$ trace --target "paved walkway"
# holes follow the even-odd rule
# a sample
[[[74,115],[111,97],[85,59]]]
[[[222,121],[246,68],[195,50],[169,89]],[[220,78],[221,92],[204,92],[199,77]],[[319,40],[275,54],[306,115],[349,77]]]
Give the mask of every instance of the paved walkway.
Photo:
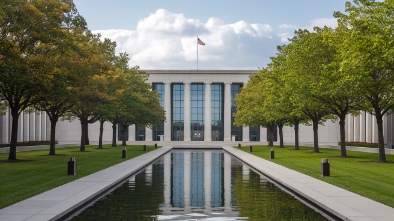
[[[305,175],[231,147],[234,143],[212,143],[211,145],[204,143],[185,142],[177,145],[185,147],[210,147],[223,145],[223,149],[239,158],[254,168],[260,171],[268,177],[297,193],[320,207],[339,217],[344,220],[350,220],[371,221],[369,220],[385,221],[394,220],[394,209],[382,204],[311,177]],[[169,144],[163,147],[98,172],[48,191],[0,210],[0,220],[15,221],[20,221],[24,220],[31,221],[54,220],[74,210],[99,194],[115,186],[118,182],[122,181],[160,156],[171,150],[173,145]]]

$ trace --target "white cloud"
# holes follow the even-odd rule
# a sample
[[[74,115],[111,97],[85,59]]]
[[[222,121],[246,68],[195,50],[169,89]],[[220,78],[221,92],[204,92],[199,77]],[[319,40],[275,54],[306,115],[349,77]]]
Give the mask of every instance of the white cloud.
[[[269,61],[269,57],[275,54],[276,49],[276,45],[280,44],[280,38],[273,33],[273,28],[267,24],[250,24],[245,21],[241,21],[231,24],[227,24],[219,18],[211,18],[204,22],[194,19],[187,18],[182,14],[173,13],[163,9],[159,9],[154,13],[139,21],[136,30],[96,30],[95,33],[101,33],[102,36],[117,42],[117,52],[127,52],[130,56],[130,66],[138,65],[143,69],[195,69],[197,56],[197,35],[207,45],[198,47],[199,53],[199,69],[254,69],[265,66]]]
[[[186,17],[182,14],[178,14],[170,12],[164,9],[159,9],[154,13],[140,20],[135,30],[98,30],[93,32],[97,33],[101,33],[103,37],[108,38],[117,42],[117,52],[127,52],[130,56],[130,66],[138,65],[141,69],[196,69],[197,49],[197,36],[207,44],[204,46],[198,46],[199,60],[199,69],[255,69],[266,66],[270,61],[269,57],[275,55],[277,45],[281,45],[288,42],[287,38],[291,38],[297,26],[291,25],[281,25],[277,27],[277,30],[269,24],[251,24],[246,21],[239,21],[231,24],[227,24],[222,20],[218,18],[211,18],[204,22]],[[332,26],[337,21],[330,19],[317,19],[312,21],[309,29],[314,26],[322,26],[322,24]]]

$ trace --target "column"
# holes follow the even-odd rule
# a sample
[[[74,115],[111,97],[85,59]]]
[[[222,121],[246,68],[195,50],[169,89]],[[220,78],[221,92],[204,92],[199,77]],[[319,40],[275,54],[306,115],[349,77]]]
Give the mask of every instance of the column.
[[[184,200],[184,204],[185,212],[189,211],[190,210],[190,206],[191,184],[191,173],[190,175],[191,169],[191,152],[189,151],[185,151],[184,154],[184,195],[185,193]],[[186,209],[187,207],[188,209],[188,210]]]
[[[136,130],[136,125],[134,124],[132,125],[130,125],[129,128],[129,137],[128,141],[136,141],[136,136],[135,138]]]
[[[191,134],[191,114],[190,91],[190,82],[185,82],[184,85],[184,141],[190,141],[191,139],[190,132]]]
[[[212,173],[211,175],[212,167],[212,159],[211,152],[209,151],[205,151],[204,154],[204,196],[205,202],[204,207],[206,211],[207,212],[211,212],[211,197]]]
[[[364,111],[361,111],[360,114],[360,142],[366,142],[366,114]]]
[[[30,135],[30,118],[29,120],[30,115],[29,113],[23,112],[23,114],[21,114],[21,118],[23,118],[23,141],[29,141]]]
[[[212,130],[211,121],[211,83],[205,83],[205,99],[204,103],[205,107],[204,112],[205,112],[204,119],[204,141],[211,141],[212,139],[212,135],[211,128]]]
[[[260,142],[266,141],[267,143],[267,128],[264,127],[260,127]]]
[[[347,126],[348,133],[348,137],[347,141],[349,142],[353,142],[354,140],[354,123],[353,116],[349,114],[348,115],[348,121],[345,123],[349,126]]]
[[[371,143],[372,141],[372,129],[373,125],[372,124],[372,120],[373,116],[369,113],[366,113],[366,141],[367,143]]]
[[[224,212],[231,212],[231,156],[227,153],[225,153],[224,156],[224,198]]]
[[[247,142],[251,141],[250,140],[250,128],[248,127],[243,127],[243,132],[241,133],[243,133],[242,137],[243,135],[242,141]]]
[[[8,109],[3,116],[0,116],[2,124],[1,125],[2,129],[1,138],[1,143],[10,143],[10,139],[9,141],[11,128],[10,123],[10,113]]]
[[[374,116],[372,116],[372,141],[370,142],[374,143],[378,143],[378,131],[376,117]]]
[[[152,141],[152,135],[153,137],[152,130],[152,129],[148,127],[146,127],[145,130],[145,141]]]
[[[172,122],[171,113],[171,83],[167,82],[165,84],[165,94],[164,103],[165,115],[166,119],[164,123],[164,141],[171,141],[171,120]]]
[[[31,114],[30,112],[29,121],[29,129],[30,131],[29,136],[29,140],[34,141],[35,139],[35,120],[36,120],[35,118],[36,112],[32,112]]]
[[[41,140],[45,141],[46,139],[46,128],[47,116],[45,112],[41,112],[41,117],[42,115],[41,120]]]
[[[24,126],[23,122],[24,124],[23,120],[24,122],[23,115],[24,117],[24,113],[23,111],[20,115],[20,116],[18,120],[18,127],[17,138],[17,142],[22,142],[23,140],[23,127]]]
[[[356,116],[354,116],[354,142],[360,142],[360,115]]]
[[[50,127],[51,129],[51,122],[49,116],[50,115],[44,114],[47,116],[46,119],[47,117],[46,122],[46,132],[47,140],[50,140],[50,135],[51,131]]]
[[[231,83],[225,83],[224,96],[224,141],[231,141]]]
[[[41,120],[42,116],[41,112],[37,112],[35,118],[35,140],[37,141],[41,140]]]

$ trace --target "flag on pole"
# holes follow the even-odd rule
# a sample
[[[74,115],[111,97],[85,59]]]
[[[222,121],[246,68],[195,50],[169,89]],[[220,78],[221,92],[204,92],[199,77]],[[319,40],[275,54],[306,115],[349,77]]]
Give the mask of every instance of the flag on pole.
[[[202,45],[205,46],[205,43],[203,42],[198,38],[197,37],[197,41],[198,45]]]

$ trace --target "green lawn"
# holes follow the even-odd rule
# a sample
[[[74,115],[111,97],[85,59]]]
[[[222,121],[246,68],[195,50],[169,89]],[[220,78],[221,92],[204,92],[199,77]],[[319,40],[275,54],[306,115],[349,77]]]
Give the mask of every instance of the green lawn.
[[[0,154],[0,208],[2,208],[61,185],[88,175],[116,164],[125,161],[122,157],[123,146],[113,147],[109,145],[105,145],[103,149],[97,149],[97,145],[87,146],[85,152],[80,152],[78,147],[60,148],[56,150],[56,156],[48,156],[49,150],[45,150],[22,152],[17,152],[17,161],[8,161],[8,154]],[[144,153],[142,145],[137,145],[133,146],[126,146],[128,159],[135,157]],[[67,173],[67,163],[70,157],[75,157],[77,164],[77,176],[69,176]],[[147,152],[156,149],[152,146],[147,146]]]
[[[340,151],[333,149],[326,149],[320,148],[320,153],[313,153],[313,148],[309,147],[301,147],[301,150],[295,150],[290,145],[284,148],[263,146],[253,146],[253,150],[252,154],[271,161],[302,173],[343,188],[387,205],[394,208],[394,155],[386,155],[388,163],[382,163],[378,162],[378,154],[351,151],[347,151],[348,157],[344,158],[340,157]],[[320,167],[322,158],[328,158],[330,165],[330,176],[322,177]],[[270,158],[270,150],[274,148],[275,157],[272,161]],[[242,150],[249,152],[249,146],[243,146]]]

